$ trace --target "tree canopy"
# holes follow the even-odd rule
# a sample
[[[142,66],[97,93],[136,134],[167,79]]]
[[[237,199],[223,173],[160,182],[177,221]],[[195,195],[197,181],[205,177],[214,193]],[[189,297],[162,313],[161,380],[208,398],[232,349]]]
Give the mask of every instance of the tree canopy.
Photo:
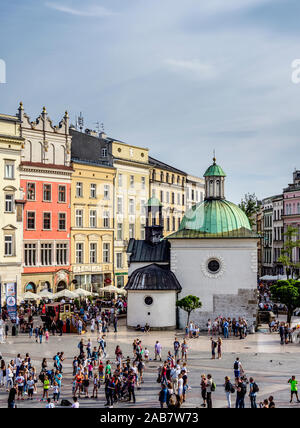
[[[199,297],[191,295],[189,295],[176,302],[177,307],[181,308],[183,310],[188,313],[187,324],[189,324],[190,315],[193,311],[202,307],[202,302],[201,302]]]
[[[256,213],[257,213],[259,209],[259,205],[258,200],[254,192],[253,194],[247,193],[249,194],[245,194],[244,199],[242,199],[239,205],[239,206],[246,215],[248,217],[251,227],[256,223]]]
[[[300,281],[290,280],[285,280],[287,281],[282,280],[277,282],[276,284],[271,286],[270,289],[273,301],[281,303],[286,306],[288,311],[287,316],[287,321],[290,325],[293,312],[296,308],[300,307]]]

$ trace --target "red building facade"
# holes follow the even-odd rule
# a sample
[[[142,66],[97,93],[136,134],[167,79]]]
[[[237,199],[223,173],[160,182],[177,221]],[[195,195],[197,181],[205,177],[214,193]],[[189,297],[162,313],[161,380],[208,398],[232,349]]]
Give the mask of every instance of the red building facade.
[[[24,211],[22,291],[38,292],[46,288],[54,293],[70,286],[70,254],[71,200],[71,185],[72,169],[70,165],[71,139],[69,135],[69,120],[67,112],[58,126],[54,127],[48,116],[45,107],[41,114],[35,122],[30,122],[29,117],[25,114],[21,103],[19,110],[19,117],[21,121],[21,132],[24,139],[21,167],[21,187],[26,201]]]

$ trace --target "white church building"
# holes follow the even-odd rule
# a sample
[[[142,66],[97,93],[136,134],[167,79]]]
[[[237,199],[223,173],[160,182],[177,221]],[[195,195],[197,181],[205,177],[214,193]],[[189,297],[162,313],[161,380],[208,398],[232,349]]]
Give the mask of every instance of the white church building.
[[[127,252],[130,266],[129,279],[126,288],[128,292],[128,326],[133,327],[147,323],[153,328],[164,328],[185,327],[187,315],[184,311],[176,308],[176,300],[191,294],[199,297],[202,303],[202,308],[192,313],[191,318],[202,330],[206,328],[207,320],[220,316],[235,318],[244,317],[250,326],[256,321],[257,301],[257,247],[259,236],[252,231],[247,216],[239,207],[225,199],[225,174],[214,158],[213,163],[205,173],[205,200],[188,210],[181,223],[179,230],[163,239],[161,235],[162,231],[162,223],[161,204],[156,198],[151,198],[148,203],[148,214],[145,241],[130,240]]]

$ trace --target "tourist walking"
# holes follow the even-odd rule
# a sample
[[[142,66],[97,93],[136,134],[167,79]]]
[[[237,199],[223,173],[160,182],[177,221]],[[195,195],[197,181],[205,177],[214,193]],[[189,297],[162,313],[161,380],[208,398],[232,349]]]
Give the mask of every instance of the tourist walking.
[[[295,394],[298,404],[300,401],[298,397],[298,389],[297,384],[298,386],[298,381],[297,381],[295,376],[292,376],[288,381],[288,382],[291,386],[291,392],[290,403],[292,403],[293,399],[293,397]]]

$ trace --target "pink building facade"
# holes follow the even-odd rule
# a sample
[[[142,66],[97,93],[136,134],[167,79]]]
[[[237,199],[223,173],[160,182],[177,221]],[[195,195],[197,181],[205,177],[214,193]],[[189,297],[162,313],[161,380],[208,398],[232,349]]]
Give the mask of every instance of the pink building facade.
[[[284,230],[286,231],[288,226],[291,226],[299,230],[298,239],[300,239],[300,170],[298,170],[293,172],[293,183],[288,185],[288,187],[284,189],[283,198],[284,196],[284,217],[283,215],[284,223]],[[299,262],[300,260],[300,247],[294,249],[294,261]]]

